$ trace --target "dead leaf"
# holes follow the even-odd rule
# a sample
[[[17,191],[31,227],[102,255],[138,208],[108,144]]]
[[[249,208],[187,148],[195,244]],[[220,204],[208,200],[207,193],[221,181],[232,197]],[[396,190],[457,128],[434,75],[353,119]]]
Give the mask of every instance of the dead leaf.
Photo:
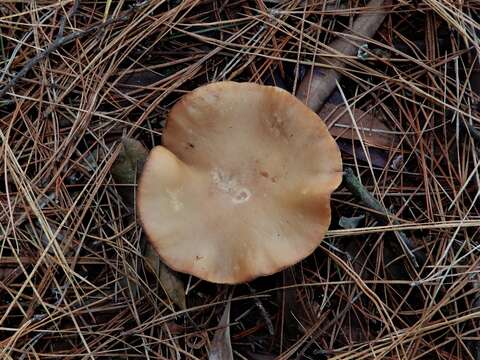
[[[339,221],[339,226],[340,226],[345,229],[351,229],[358,228],[358,227],[360,223],[365,217],[365,215],[361,215],[359,216],[351,217],[347,217],[341,216],[340,220]]]
[[[346,140],[342,139],[338,139],[337,143],[341,151],[356,157],[357,160],[367,162],[369,158],[373,166],[383,169],[387,165],[388,159],[388,153],[384,150],[373,147],[367,147],[369,157],[366,156],[362,146],[358,141]]]
[[[173,320],[171,321],[166,322],[164,326],[166,326],[168,330],[168,332],[172,335],[181,335],[185,333],[186,328],[183,326],[176,323]]]
[[[135,186],[137,182],[137,179],[142,169],[148,155],[147,149],[137,140],[129,138],[122,138],[122,142],[120,152],[111,169],[111,173],[116,183],[119,185],[117,189],[118,192],[128,207],[133,209],[135,206]],[[137,283],[130,283],[128,275],[121,278],[120,282],[123,287],[127,287],[131,285],[134,293],[138,295],[139,293],[139,288]],[[134,218],[132,214],[130,218],[132,222]]]
[[[2,281],[8,277],[12,272],[13,274],[14,269],[10,268],[0,268],[0,281]]]
[[[134,187],[148,155],[148,150],[137,140],[129,138],[123,138],[120,152],[111,169],[112,175],[116,183],[122,186],[119,186],[118,190],[127,205],[133,208],[135,205],[135,194]],[[129,186],[123,186],[124,185],[131,185]]]
[[[144,253],[144,258],[146,263],[151,267],[154,272],[158,274],[160,271],[160,264],[161,262],[158,255],[152,246],[148,241],[146,241]]]
[[[400,170],[404,163],[404,160],[403,155],[397,155],[393,160],[390,166],[391,169],[396,170]]]
[[[121,91],[127,93],[137,89],[147,87],[156,83],[162,80],[165,77],[153,70],[149,69],[142,69],[134,71],[121,75],[117,82],[116,87]]]
[[[177,305],[180,309],[184,310],[186,309],[186,305],[185,288],[183,283],[178,276],[178,275],[159,260],[158,259],[159,267],[159,276],[162,287],[172,302]]]
[[[304,319],[308,317],[303,306],[298,306],[297,295],[298,290],[297,286],[297,281],[295,277],[295,267],[285,268],[282,273],[283,277],[281,284],[277,293],[279,303],[283,305],[280,307],[287,310],[281,312],[281,320],[283,323],[285,333],[289,337],[295,337],[299,330],[299,324],[298,319]]]
[[[17,266],[13,268],[6,268],[4,267],[0,268],[0,283],[5,286],[9,286],[12,282],[16,280],[18,276],[22,275],[22,268],[19,266]]]
[[[248,359],[253,360],[274,360],[276,357],[274,355],[264,354],[258,354],[250,352],[247,352],[246,354]]]
[[[230,322],[230,314],[231,300],[229,300],[226,306],[223,314],[218,326],[220,327],[215,333],[212,343],[208,359],[211,360],[233,360],[233,353],[231,345],[230,332],[229,324]]]
[[[148,155],[148,150],[137,140],[130,138],[123,138],[120,152],[111,169],[112,176],[117,183],[122,185],[126,184],[130,186],[122,186],[117,189],[128,207],[135,208],[135,187]],[[163,289],[172,302],[182,309],[186,309],[186,300],[185,296],[184,285],[177,274],[161,262],[158,255],[148,241],[142,236],[142,247],[145,260],[158,275]]]
[[[341,105],[336,105],[329,102],[324,105],[318,114],[329,126],[330,133],[335,137],[353,140],[363,140],[366,145],[383,149],[389,149],[398,143],[398,138],[392,131],[378,116],[373,116],[372,112],[368,112],[358,109],[352,109],[353,116],[361,136],[359,137],[354,125],[351,117],[345,106]]]

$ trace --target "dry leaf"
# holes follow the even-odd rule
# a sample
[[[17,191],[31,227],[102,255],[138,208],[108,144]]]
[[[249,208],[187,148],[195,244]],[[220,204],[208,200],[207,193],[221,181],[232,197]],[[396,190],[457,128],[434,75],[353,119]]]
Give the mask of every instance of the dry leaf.
[[[135,187],[138,178],[141,173],[143,166],[148,155],[148,150],[137,140],[129,138],[122,138],[122,147],[118,156],[112,167],[111,172],[113,177],[118,184],[130,184],[133,186],[124,186],[119,188],[119,192],[128,207],[135,207]],[[186,302],[184,286],[178,275],[161,262],[159,257],[148,241],[144,241],[145,246],[143,246],[145,259],[146,261],[158,275],[163,289],[172,302],[182,309],[186,309]]]
[[[398,139],[388,127],[381,121],[379,117],[373,116],[371,112],[366,112],[359,109],[351,109],[361,136],[361,139],[358,135],[349,113],[344,105],[337,105],[330,103],[326,103],[319,112],[319,116],[329,125],[333,124],[330,128],[330,132],[333,136],[352,140],[363,140],[366,145],[383,149],[389,149],[398,143]]]
[[[350,155],[355,156],[358,161],[371,162],[373,166],[384,169],[388,162],[388,154],[386,150],[379,149],[374,147],[367,147],[368,157],[366,156],[363,148],[361,144],[357,141],[338,139],[337,143],[341,151]]]
[[[159,260],[157,260],[159,264],[159,276],[162,287],[167,294],[171,301],[178,306],[182,310],[186,309],[186,305],[185,288],[183,283],[178,276],[178,275]],[[151,248],[150,244],[148,244],[147,248]]]
[[[13,274],[14,269],[10,268],[0,268],[0,281],[2,281],[8,277],[12,272]]]
[[[128,73],[121,75],[117,82],[117,87],[120,91],[127,92],[141,88],[147,87],[158,82],[165,77],[153,70],[149,69],[139,69],[141,70],[132,71]]]
[[[137,140],[129,138],[122,138],[122,146],[120,152],[111,169],[112,175],[116,183],[124,185],[127,184],[132,186],[122,186],[118,188],[118,191],[128,206],[133,208],[135,205],[135,196],[134,187],[137,181],[138,176],[141,172],[144,163],[148,155],[147,149]]]
[[[365,217],[365,215],[359,215],[361,216],[349,217],[341,216],[340,220],[339,221],[339,226],[340,226],[345,229],[351,229],[358,228],[360,223]]]
[[[230,320],[230,313],[231,301],[229,300],[226,306],[223,314],[218,326],[220,327],[215,333],[208,359],[211,360],[233,360],[233,353],[231,345],[230,332],[229,324]]]
[[[258,354],[250,352],[247,352],[246,355],[247,358],[251,360],[274,360],[276,357],[274,355],[264,354]]]
[[[160,271],[160,264],[161,262],[158,255],[154,249],[148,241],[146,241],[144,253],[144,258],[147,264],[151,267],[154,272],[158,274]]]
[[[148,154],[147,149],[137,140],[129,138],[123,138],[119,154],[112,166],[111,173],[116,183],[122,185],[128,184],[130,186],[120,186],[116,189],[128,207],[133,208],[135,207],[135,187],[137,180]],[[120,282],[123,287],[129,287],[129,277],[126,276],[121,278]],[[130,283],[135,294],[139,295],[139,288],[137,283]],[[133,221],[133,216],[130,217]]]

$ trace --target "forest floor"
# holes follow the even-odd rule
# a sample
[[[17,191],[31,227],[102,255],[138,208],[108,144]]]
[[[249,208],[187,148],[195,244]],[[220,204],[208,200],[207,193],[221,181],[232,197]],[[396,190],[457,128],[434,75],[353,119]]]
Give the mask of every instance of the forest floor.
[[[195,359],[411,359],[480,359],[480,217],[479,196],[480,4],[476,1],[284,0],[173,0],[169,1],[93,0],[0,1],[0,325],[0,359]],[[166,114],[181,96],[203,84],[222,80],[248,81],[281,87],[302,99],[325,120],[343,155],[344,181],[331,197],[332,221],[326,237],[314,253],[301,262],[273,275],[235,286],[219,285],[168,270],[150,250],[135,214],[135,183],[146,152],[160,143]]]

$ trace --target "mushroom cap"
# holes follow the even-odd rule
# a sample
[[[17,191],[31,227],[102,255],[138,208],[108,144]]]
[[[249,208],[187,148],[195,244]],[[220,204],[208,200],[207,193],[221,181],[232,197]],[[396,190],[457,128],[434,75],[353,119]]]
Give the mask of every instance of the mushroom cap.
[[[339,149],[321,119],[293,95],[276,87],[226,81],[205,85],[182,97],[171,109],[163,136],[163,146],[157,146],[150,152],[141,177],[138,192],[138,209],[140,218],[149,240],[164,262],[172,268],[212,282],[233,284],[247,281],[259,276],[269,275],[298,262],[313,252],[322,240],[330,224],[330,194],[340,185],[342,174],[342,163]]]

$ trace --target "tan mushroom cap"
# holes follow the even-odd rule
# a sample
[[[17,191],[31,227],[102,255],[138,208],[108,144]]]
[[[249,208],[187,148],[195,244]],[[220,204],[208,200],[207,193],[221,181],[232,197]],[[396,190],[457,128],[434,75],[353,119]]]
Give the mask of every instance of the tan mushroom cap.
[[[175,270],[192,274],[202,279],[218,283],[238,283],[247,281],[259,276],[271,274],[296,263],[312,253],[322,240],[330,224],[330,194],[341,183],[342,165],[339,149],[320,118],[291,94],[278,88],[250,83],[219,82],[203,86],[184,96],[171,110],[163,137],[163,146],[157,146],[151,151],[144,168],[138,191],[138,207],[140,218],[149,239],[164,262]]]

